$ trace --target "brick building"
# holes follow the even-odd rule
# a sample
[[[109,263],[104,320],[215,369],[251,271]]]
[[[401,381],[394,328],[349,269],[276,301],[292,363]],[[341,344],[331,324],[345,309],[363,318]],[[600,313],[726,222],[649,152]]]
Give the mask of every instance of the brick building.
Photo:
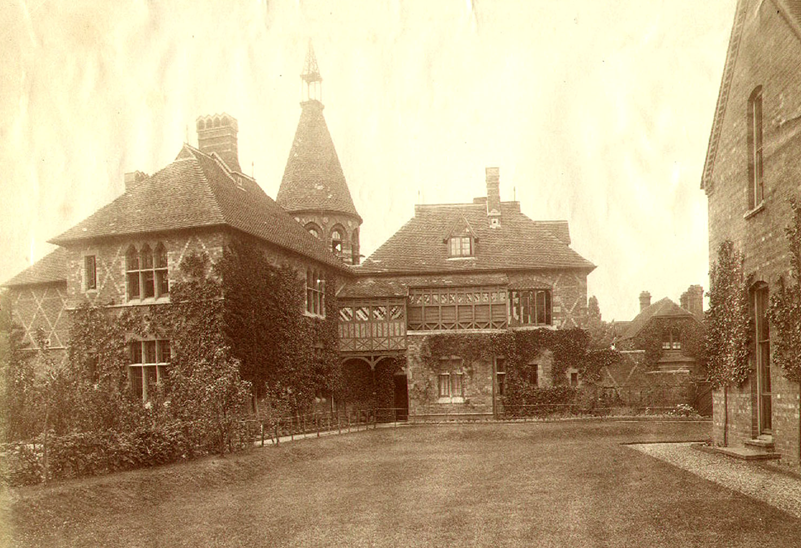
[[[600,384],[605,394],[619,397],[624,404],[639,407],[674,407],[679,404],[691,405],[704,414],[711,411],[711,397],[706,380],[706,369],[696,359],[704,340],[703,311],[703,289],[698,285],[692,285],[681,297],[681,306],[666,297],[652,304],[650,292],[644,291],[639,296],[640,311],[634,319],[626,323],[615,337],[614,346],[623,353],[624,358],[621,363],[605,371]]]
[[[572,250],[567,221],[533,221],[521,213],[519,202],[501,202],[499,168],[486,168],[486,195],[469,204],[417,205],[414,217],[360,266],[359,233],[362,221],[356,209],[322,112],[321,76],[311,47],[301,77],[303,83],[302,112],[276,201],[267,196],[253,178],[241,172],[237,152],[237,121],[226,113],[197,119],[198,148],[184,144],[173,163],[151,176],[138,172],[125,174],[126,193],[52,241],[60,248],[7,282],[16,320],[24,328],[26,341],[34,345],[33,330],[44,326],[52,347],[64,354],[69,338],[68,312],[84,302],[111,307],[169,306],[169,286],[179,278],[178,266],[188,252],[201,251],[218,260],[232,237],[247,236],[275,263],[290,263],[297,272],[299,290],[305,288],[306,308],[297,312],[321,322],[326,311],[317,298],[325,284],[337,288],[339,349],[345,367],[371,384],[389,382],[393,400],[376,402],[374,387],[369,402],[421,414],[437,411],[491,413],[502,390],[503,356],[468,364],[455,354],[437,372],[420,368],[419,344],[431,333],[498,333],[513,329],[550,329],[582,326],[586,315],[587,275],[596,267]],[[169,341],[157,338],[131,341],[131,387],[145,399],[148,383],[157,382],[169,360]],[[541,367],[540,384],[550,384],[549,354],[530,357]],[[431,405],[425,406],[409,394],[420,394],[422,385],[432,386]],[[568,379],[578,382],[575,370]]]
[[[744,255],[744,271],[750,281],[749,296],[754,328],[751,355],[752,373],[744,385],[728,390],[728,422],[725,418],[723,390],[714,393],[714,440],[717,445],[724,443],[724,421],[728,423],[728,445],[735,446],[773,447],[786,460],[799,462],[799,386],[786,380],[781,370],[771,365],[769,325],[764,315],[770,294],[777,288],[780,277],[787,275],[790,267],[783,230],[790,220],[789,198],[798,196],[798,179],[801,174],[801,157],[795,148],[801,144],[801,101],[799,64],[801,60],[801,6],[788,0],[739,0],[737,7],[702,179],[702,186],[708,198],[710,259],[714,262],[720,243],[730,239]]]
[[[501,202],[499,168],[486,168],[486,195],[466,204],[416,205],[414,217],[354,270],[358,277],[348,282],[339,294],[340,318],[340,348],[347,367],[377,368],[383,361],[394,370],[395,399],[385,403],[403,407],[408,402],[410,412],[418,415],[466,413],[487,414],[497,412],[503,390],[503,356],[467,361],[458,347],[451,356],[430,367],[420,355],[426,338],[435,333],[488,333],[518,330],[583,327],[586,317],[588,274],[596,267],[569,247],[571,243],[567,221],[534,221],[521,213],[519,201]],[[550,384],[550,352],[528,357],[539,368],[538,385]],[[577,372],[568,370],[568,381],[578,382]],[[400,355],[402,368],[393,358]]]

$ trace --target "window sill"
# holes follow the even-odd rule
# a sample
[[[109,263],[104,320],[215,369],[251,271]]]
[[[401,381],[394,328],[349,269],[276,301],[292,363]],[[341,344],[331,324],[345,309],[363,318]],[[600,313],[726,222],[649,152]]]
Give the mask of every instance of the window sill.
[[[464,397],[442,397],[440,396],[437,401],[438,404],[449,404],[464,403]]]
[[[115,306],[144,306],[156,304],[167,304],[171,301],[168,295],[163,297],[153,298],[135,299],[129,300],[119,305],[112,305]]]
[[[449,255],[448,260],[475,260],[476,258],[474,255],[472,256],[450,256]]]
[[[305,317],[319,319],[325,319],[326,317],[325,315],[315,314],[304,310],[303,314]]]
[[[759,213],[765,210],[765,204],[764,200],[754,208],[745,213],[743,216],[744,219],[747,220],[755,216]]]

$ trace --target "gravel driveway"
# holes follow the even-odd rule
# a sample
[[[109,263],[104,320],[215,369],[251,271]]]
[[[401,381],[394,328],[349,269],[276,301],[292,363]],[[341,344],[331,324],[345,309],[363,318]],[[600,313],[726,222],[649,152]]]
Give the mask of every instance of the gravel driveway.
[[[706,453],[692,447],[694,443],[652,443],[628,445],[633,449],[637,450],[697,475],[705,479],[764,502],[789,513],[801,519],[801,479],[756,464],[737,460],[723,455]]]

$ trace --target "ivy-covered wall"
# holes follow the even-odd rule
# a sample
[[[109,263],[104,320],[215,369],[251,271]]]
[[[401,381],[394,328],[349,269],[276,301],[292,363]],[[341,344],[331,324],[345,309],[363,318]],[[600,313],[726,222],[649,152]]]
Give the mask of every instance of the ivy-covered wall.
[[[407,364],[411,414],[500,413],[507,407],[518,409],[529,406],[539,405],[544,401],[569,403],[576,394],[569,386],[568,372],[574,370],[579,373],[580,382],[592,384],[599,380],[602,369],[618,359],[618,352],[605,350],[599,351],[589,350],[589,333],[580,329],[553,330],[539,329],[484,333],[454,334],[414,334],[408,336]],[[438,397],[438,376],[443,373],[463,373],[464,397],[456,400]],[[496,380],[494,362],[498,358],[503,358],[504,380],[504,392],[502,397]],[[538,381],[534,384],[531,368],[539,364]]]

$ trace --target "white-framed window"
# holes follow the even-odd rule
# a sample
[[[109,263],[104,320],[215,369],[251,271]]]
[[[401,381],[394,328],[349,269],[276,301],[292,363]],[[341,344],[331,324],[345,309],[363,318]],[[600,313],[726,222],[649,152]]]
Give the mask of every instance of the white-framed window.
[[[449,238],[449,257],[468,257],[474,255],[474,249],[472,238],[469,236],[455,236]]]
[[[84,255],[84,291],[93,291],[97,289],[97,274],[96,255]]]
[[[129,343],[130,362],[129,367],[129,378],[133,394],[145,401],[154,395],[158,386],[166,377],[167,373],[166,369],[171,360],[170,340],[162,339],[153,339],[151,340],[136,340]]]
[[[457,357],[452,359],[443,359],[441,362],[441,369],[438,375],[438,403],[461,403],[464,401],[465,389],[465,376],[462,369],[462,360]]]
[[[681,348],[680,330],[677,328],[669,328],[664,331],[663,335],[662,348],[665,350],[680,350]]]
[[[325,317],[325,280],[322,272],[315,269],[307,269],[306,276],[306,313],[321,317]]]
[[[551,291],[546,289],[530,289],[528,290],[514,290],[510,291],[509,305],[510,307],[510,322],[513,326],[530,325],[552,325],[552,306]]]
[[[155,252],[147,242],[138,249],[133,244],[129,246],[126,252],[126,279],[128,301],[152,298],[159,298],[168,296],[169,290],[168,262],[166,249],[162,242],[156,243]]]

